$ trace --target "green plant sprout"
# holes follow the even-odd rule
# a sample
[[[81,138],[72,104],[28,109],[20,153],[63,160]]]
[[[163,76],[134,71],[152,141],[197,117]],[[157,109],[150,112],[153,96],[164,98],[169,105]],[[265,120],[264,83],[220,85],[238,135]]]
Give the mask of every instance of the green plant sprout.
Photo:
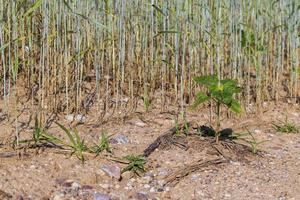
[[[258,141],[254,136],[252,132],[247,129],[247,132],[245,133],[243,133],[236,135],[233,136],[233,139],[239,139],[244,141],[250,145],[252,153],[255,154],[257,154],[259,148],[258,147],[262,144],[269,141],[270,140],[264,140]],[[248,137],[249,135],[250,137],[250,138]]]
[[[85,160],[83,153],[88,150],[88,148],[85,143],[84,139],[81,139],[79,135],[77,130],[72,131],[68,129],[60,123],[56,122],[57,125],[65,132],[68,137],[70,143],[63,143],[67,146],[72,149],[71,155],[75,154],[79,160],[80,159],[83,163]]]
[[[151,100],[149,95],[148,88],[149,87],[145,86],[144,91],[144,93],[142,97],[143,103],[146,110],[146,112],[148,112],[150,108],[151,104]]]
[[[216,107],[217,123],[217,127],[215,136],[217,143],[219,140],[221,123],[220,119],[221,111],[221,106],[224,105],[229,108],[232,112],[236,113],[240,113],[242,112],[242,108],[239,102],[234,98],[234,94],[240,93],[242,90],[240,86],[239,88],[237,81],[230,79],[219,80],[217,76],[215,75],[207,75],[209,76],[205,76],[195,77],[194,80],[197,83],[203,85],[207,88],[207,92],[198,92],[196,95],[196,99],[192,106],[194,109],[199,106],[199,105],[208,101],[212,101],[215,103]]]
[[[148,112],[151,105],[151,101],[148,95],[146,94],[142,97],[143,99],[144,106],[146,110],[146,112]]]
[[[289,122],[287,118],[287,117],[286,115],[285,121],[280,121],[276,124],[277,123],[273,123],[273,127],[277,132],[284,133],[295,133],[293,134],[299,133],[299,127],[295,124],[293,122]]]
[[[100,139],[99,140],[98,144],[96,144],[92,147],[90,149],[91,152],[96,154],[97,157],[101,152],[105,150],[106,152],[111,153],[112,153],[112,151],[109,144],[109,138],[112,136],[106,136],[108,135],[104,132],[102,132],[102,135]]]
[[[184,133],[187,135],[189,132],[190,125],[189,124],[185,119],[184,124]]]
[[[32,139],[27,140],[23,140],[19,141],[19,144],[29,144],[33,143],[33,146],[37,146],[44,145],[48,143],[52,144],[54,146],[59,146],[56,144],[61,143],[62,143],[62,140],[52,135],[46,133],[46,132],[39,121],[37,116],[35,116],[35,122],[34,129],[32,133]],[[15,146],[16,142],[14,142],[14,144]]]
[[[124,168],[123,168],[121,172],[122,174],[128,171],[132,172],[133,173],[138,176],[140,176],[140,173],[143,173],[147,170],[145,170],[146,158],[142,156],[128,155],[124,157],[123,156],[123,161],[124,159],[127,163],[127,166]]]

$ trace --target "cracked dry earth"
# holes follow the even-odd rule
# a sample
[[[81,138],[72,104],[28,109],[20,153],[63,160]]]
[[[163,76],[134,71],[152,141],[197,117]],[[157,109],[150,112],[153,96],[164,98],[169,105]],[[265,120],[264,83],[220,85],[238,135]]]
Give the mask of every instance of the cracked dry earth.
[[[268,105],[261,114],[251,114],[237,118],[224,119],[222,128],[231,128],[236,132],[242,132],[246,126],[260,140],[269,140],[259,147],[263,151],[260,156],[252,156],[248,161],[234,160],[219,165],[207,167],[191,173],[179,180],[177,184],[163,186],[166,179],[177,170],[183,168],[200,159],[210,159],[214,156],[207,154],[201,147],[184,150],[175,146],[167,149],[157,149],[148,157],[147,172],[140,177],[132,177],[130,173],[123,173],[121,181],[111,177],[100,168],[107,165],[121,168],[125,165],[110,160],[108,155],[101,155],[95,158],[88,156],[84,166],[75,156],[71,157],[67,154],[61,154],[51,149],[27,150],[27,152],[19,152],[21,156],[2,156],[13,150],[4,145],[0,146],[1,161],[0,166],[0,199],[45,199],[61,200],[78,199],[97,200],[120,199],[181,199],[185,200],[196,199],[252,200],[257,199],[276,200],[295,200],[300,199],[300,134],[278,134],[272,127],[272,123],[278,120],[283,120],[287,116],[289,120],[299,124],[300,113],[299,107],[286,105]],[[93,116],[87,116],[87,121],[77,127],[81,135],[90,144],[100,136],[102,130],[106,130],[109,134],[114,134],[111,146],[115,156],[120,157],[130,154],[139,154],[159,136],[169,129],[174,126],[174,116],[171,112],[163,113],[154,109],[149,113],[142,113],[142,120],[140,115],[133,115],[124,122],[111,122],[97,127],[93,125]],[[204,124],[210,120],[206,114],[198,113],[189,113],[187,117],[188,121],[195,121],[200,125]],[[7,136],[13,131],[3,121],[1,126],[0,141],[7,141]],[[54,124],[47,132],[62,137],[63,133]],[[21,137],[29,136],[32,127],[28,127],[21,133]]]

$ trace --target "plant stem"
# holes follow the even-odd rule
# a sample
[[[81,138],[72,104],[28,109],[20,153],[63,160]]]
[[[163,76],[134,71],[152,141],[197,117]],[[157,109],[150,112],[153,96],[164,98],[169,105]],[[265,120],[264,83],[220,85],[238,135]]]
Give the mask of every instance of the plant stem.
[[[217,120],[216,135],[216,142],[218,143],[219,142],[220,130],[220,109],[221,103],[219,102],[217,102]]]

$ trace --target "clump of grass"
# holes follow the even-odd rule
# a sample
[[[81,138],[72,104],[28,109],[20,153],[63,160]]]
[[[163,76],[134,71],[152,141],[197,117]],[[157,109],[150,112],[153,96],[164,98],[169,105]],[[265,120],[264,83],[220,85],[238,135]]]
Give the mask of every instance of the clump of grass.
[[[86,144],[85,143],[84,139],[80,138],[80,137],[77,130],[72,131],[68,129],[60,123],[56,122],[57,125],[65,132],[68,137],[69,141],[69,143],[65,143],[65,145],[72,149],[71,155],[75,154],[79,160],[80,159],[83,163],[85,161],[84,154],[84,152],[88,150],[88,148]]]
[[[140,176],[140,173],[144,173],[146,170],[145,171],[146,158],[142,156],[138,155],[139,156],[133,155],[128,155],[124,157],[123,156],[123,160],[127,161],[127,166],[124,168],[123,168],[121,172],[122,174],[129,171],[138,176]]]
[[[250,145],[252,153],[255,154],[257,154],[259,150],[259,146],[264,143],[270,141],[268,140],[262,140],[260,141],[256,139],[258,138],[255,138],[252,132],[248,130],[247,131],[246,133],[243,133],[236,135],[233,136],[233,139],[239,139],[244,141]]]
[[[104,132],[103,131],[101,138],[99,140],[98,144],[96,144],[92,147],[90,149],[91,152],[96,154],[97,157],[101,152],[105,151],[109,153],[112,153],[112,151],[109,144],[109,140],[110,136],[109,136]]]
[[[34,128],[32,134],[32,138],[28,140],[22,140],[18,141],[18,144],[26,144],[34,146],[32,147],[42,146],[48,144],[50,144],[54,146],[58,146],[58,143],[62,143],[62,140],[57,137],[54,136],[47,133],[46,134],[46,130],[43,127],[37,116],[35,118],[35,123]],[[17,144],[16,140],[13,144]]]
[[[277,132],[290,134],[288,133],[295,133],[293,134],[299,133],[299,128],[295,123],[291,122],[288,121],[287,116],[284,121],[280,121],[276,123],[273,123],[273,127],[276,131]]]

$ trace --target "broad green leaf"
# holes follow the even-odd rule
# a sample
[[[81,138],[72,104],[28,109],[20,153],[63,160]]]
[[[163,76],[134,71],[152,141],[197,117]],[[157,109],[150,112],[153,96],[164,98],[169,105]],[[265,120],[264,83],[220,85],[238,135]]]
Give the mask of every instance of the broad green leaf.
[[[236,113],[241,113],[242,112],[242,108],[239,102],[235,100],[232,100],[230,107],[230,110]]]
[[[205,86],[210,86],[217,85],[219,81],[217,76],[215,75],[209,75],[205,76],[195,77],[194,80],[195,81],[200,84],[207,85]]]
[[[204,92],[200,92],[196,94],[196,99],[192,106],[193,109],[197,108],[199,105],[210,99],[209,95],[208,97]]]
[[[237,81],[236,80],[228,79],[224,79],[226,80],[221,80],[221,82],[224,86],[224,90],[228,92],[232,93],[232,94],[241,92],[241,88],[238,85]]]
[[[233,95],[233,94],[229,92],[224,91],[222,95],[222,104],[223,102],[226,106],[230,107],[230,106],[232,102],[233,100],[234,102]]]

